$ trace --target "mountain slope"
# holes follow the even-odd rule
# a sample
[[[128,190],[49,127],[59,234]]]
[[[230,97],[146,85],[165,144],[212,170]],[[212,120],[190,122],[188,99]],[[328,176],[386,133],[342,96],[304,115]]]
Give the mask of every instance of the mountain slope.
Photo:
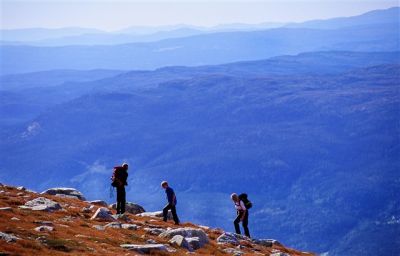
[[[17,188],[0,184],[0,254],[5,255],[63,255],[67,254],[82,255],[114,255],[118,254],[133,255],[137,252],[125,249],[120,245],[127,244],[133,244],[145,247],[157,245],[164,249],[150,251],[150,255],[187,255],[188,249],[169,242],[167,238],[158,235],[167,230],[179,232],[177,228],[185,228],[206,236],[208,242],[192,252],[193,255],[231,255],[239,252],[243,255],[254,255],[258,254],[271,255],[275,253],[287,253],[292,256],[314,255],[310,253],[304,253],[285,247],[278,242],[269,243],[267,247],[248,239],[238,239],[236,245],[227,243],[217,242],[219,236],[225,234],[223,230],[210,228],[189,223],[185,223],[178,227],[168,223],[164,223],[161,218],[138,216],[132,213],[127,213],[122,217],[108,215],[111,220],[106,218],[90,219],[102,205],[72,198],[39,194],[28,190],[22,187]],[[59,205],[60,209],[43,211],[21,208],[25,203],[34,199],[43,197]],[[191,250],[197,243],[192,243]],[[107,207],[102,209],[108,211]]]
[[[159,181],[168,179],[178,192],[182,216],[193,221],[230,229],[231,225],[226,223],[226,218],[234,218],[228,195],[234,191],[248,192],[255,205],[250,222],[251,231],[256,236],[272,236],[298,248],[341,255],[349,245],[341,241],[344,236],[358,243],[354,248],[363,248],[364,236],[370,241],[378,241],[384,237],[388,245],[382,249],[388,256],[396,248],[397,238],[390,235],[399,226],[377,226],[376,222],[385,223],[400,216],[396,191],[398,191],[399,143],[399,65],[386,64],[322,76],[309,74],[234,76],[230,74],[217,73],[161,82],[160,86],[142,87],[128,80],[123,88],[95,91],[50,109],[25,125],[15,128],[2,137],[1,151],[4,156],[1,165],[1,179],[11,183],[37,187],[43,189],[53,184],[78,187],[92,198],[106,197],[110,168],[117,163],[128,160],[133,166],[129,183],[128,198],[141,200],[146,208],[153,209],[159,205]],[[10,175],[15,170],[25,173],[25,177]],[[172,68],[159,71],[158,75],[174,72]],[[39,184],[37,178],[45,175],[47,182]],[[364,250],[363,255],[373,255],[374,251]],[[371,231],[380,230],[379,236]],[[215,205],[211,212],[209,204]],[[372,230],[364,235],[363,230]]]

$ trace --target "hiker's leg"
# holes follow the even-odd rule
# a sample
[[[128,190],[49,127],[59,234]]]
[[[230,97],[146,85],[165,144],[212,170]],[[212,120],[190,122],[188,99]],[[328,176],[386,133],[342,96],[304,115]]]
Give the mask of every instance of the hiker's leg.
[[[234,221],[235,232],[238,234],[241,234],[240,227],[239,228],[239,223],[241,218],[241,214],[238,212],[236,219]]]
[[[179,224],[180,222],[178,216],[177,217],[176,207],[174,204],[172,207],[171,205],[171,210],[173,217],[173,221],[174,219],[175,224]]]
[[[121,189],[121,212],[120,212],[121,214],[125,213],[126,201],[126,193],[124,185]]]
[[[244,230],[245,235],[250,238],[250,235],[248,227],[248,218],[249,216],[248,211],[246,211],[245,216],[242,223]]]
[[[170,204],[167,204],[163,209],[163,220],[166,221],[167,221],[167,218],[169,209],[171,209],[171,208]]]
[[[120,187],[118,187],[116,188],[117,192],[117,202],[116,204],[117,214],[120,214],[121,212],[121,191]]]

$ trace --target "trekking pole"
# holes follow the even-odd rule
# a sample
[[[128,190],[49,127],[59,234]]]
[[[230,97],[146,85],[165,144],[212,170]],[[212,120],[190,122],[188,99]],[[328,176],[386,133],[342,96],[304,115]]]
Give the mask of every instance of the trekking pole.
[[[113,186],[110,185],[109,194],[110,192],[110,198],[111,200],[114,196],[114,191]]]

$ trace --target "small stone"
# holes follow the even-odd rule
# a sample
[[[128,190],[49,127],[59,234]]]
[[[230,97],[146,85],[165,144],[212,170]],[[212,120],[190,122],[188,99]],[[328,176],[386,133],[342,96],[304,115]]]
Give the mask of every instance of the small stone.
[[[145,242],[148,244],[157,244],[157,242],[153,239],[149,239]]]
[[[54,230],[54,228],[50,226],[40,226],[34,229],[34,230],[38,232],[42,232],[46,231],[50,232]]]
[[[91,213],[91,209],[88,207],[83,207],[81,210],[82,213]]]
[[[232,248],[227,248],[223,250],[225,252],[229,254],[231,254],[235,256],[239,256],[243,255],[243,252],[239,250]]]
[[[105,227],[100,225],[93,225],[92,227],[100,231],[104,231],[105,229]]]
[[[14,221],[19,221],[20,219],[16,217],[12,217],[11,220]]]
[[[106,202],[102,200],[93,200],[91,201],[85,201],[88,203],[92,205],[94,205],[104,207],[108,207],[108,206],[107,202]]]
[[[46,221],[36,220],[32,222],[39,225],[49,226],[53,226],[53,222],[49,221]]]
[[[17,192],[17,196],[23,196],[25,194],[23,192],[19,192],[18,194]]]
[[[25,191],[26,189],[26,188],[22,186],[20,186],[16,188],[18,189],[16,190]]]
[[[90,238],[90,236],[82,235],[83,234],[79,234],[75,235],[75,237],[80,238]]]
[[[143,229],[147,232],[146,233],[153,235],[159,235],[164,232],[166,231],[166,229],[160,228],[145,228]]]
[[[21,239],[17,237],[12,234],[8,234],[6,233],[0,232],[0,240],[3,240],[7,242],[7,243],[16,242],[16,240],[17,240]]]
[[[121,229],[122,227],[121,223],[117,222],[111,222],[104,226],[106,228],[110,228]]]
[[[131,230],[137,230],[138,228],[138,226],[134,224],[122,224],[122,228],[124,229]]]
[[[12,212],[13,211],[11,207],[2,207],[1,209],[0,207],[0,211],[8,211]]]
[[[144,245],[132,244],[121,244],[120,246],[125,249],[135,251],[141,253],[150,253],[154,251],[167,251],[167,249],[165,245],[161,244],[148,244]]]

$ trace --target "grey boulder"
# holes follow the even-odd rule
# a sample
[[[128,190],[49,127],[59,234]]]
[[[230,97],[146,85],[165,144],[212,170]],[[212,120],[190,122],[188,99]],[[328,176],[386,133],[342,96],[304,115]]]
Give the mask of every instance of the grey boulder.
[[[238,245],[239,243],[239,239],[233,233],[225,232],[217,238],[217,243],[222,244],[227,244]]]
[[[58,196],[63,197],[72,198],[76,198],[80,200],[86,200],[82,193],[76,189],[74,188],[51,188],[42,192],[41,194],[46,194]]]
[[[189,245],[188,241],[181,235],[176,235],[171,239],[169,240],[169,244],[173,245],[174,246],[181,247],[189,250],[193,250],[192,249]]]
[[[108,206],[107,202],[106,202],[102,200],[95,200],[87,202],[93,205],[104,207],[108,207]]]
[[[110,210],[104,207],[99,207],[101,208],[98,208],[94,215],[91,218],[91,220],[110,221],[115,221],[115,220],[112,216],[112,214]]]
[[[61,205],[49,199],[43,197],[39,197],[25,203],[22,207],[21,205],[20,208],[24,209],[28,209],[36,211],[51,211],[58,210],[62,209]]]
[[[141,206],[137,204],[131,202],[127,202],[125,206],[125,207],[126,212],[133,214],[139,214],[145,212],[145,209]],[[110,205],[111,208],[115,210],[116,210],[116,203]]]
[[[186,227],[187,228],[180,228],[167,230],[160,234],[159,236],[163,238],[172,238],[177,235],[180,235],[187,239],[190,238],[198,238],[198,244],[199,248],[204,246],[204,245],[208,243],[208,237],[206,233],[201,229],[190,228]],[[193,240],[192,243],[194,244],[197,242]],[[188,240],[189,244],[191,240]]]

